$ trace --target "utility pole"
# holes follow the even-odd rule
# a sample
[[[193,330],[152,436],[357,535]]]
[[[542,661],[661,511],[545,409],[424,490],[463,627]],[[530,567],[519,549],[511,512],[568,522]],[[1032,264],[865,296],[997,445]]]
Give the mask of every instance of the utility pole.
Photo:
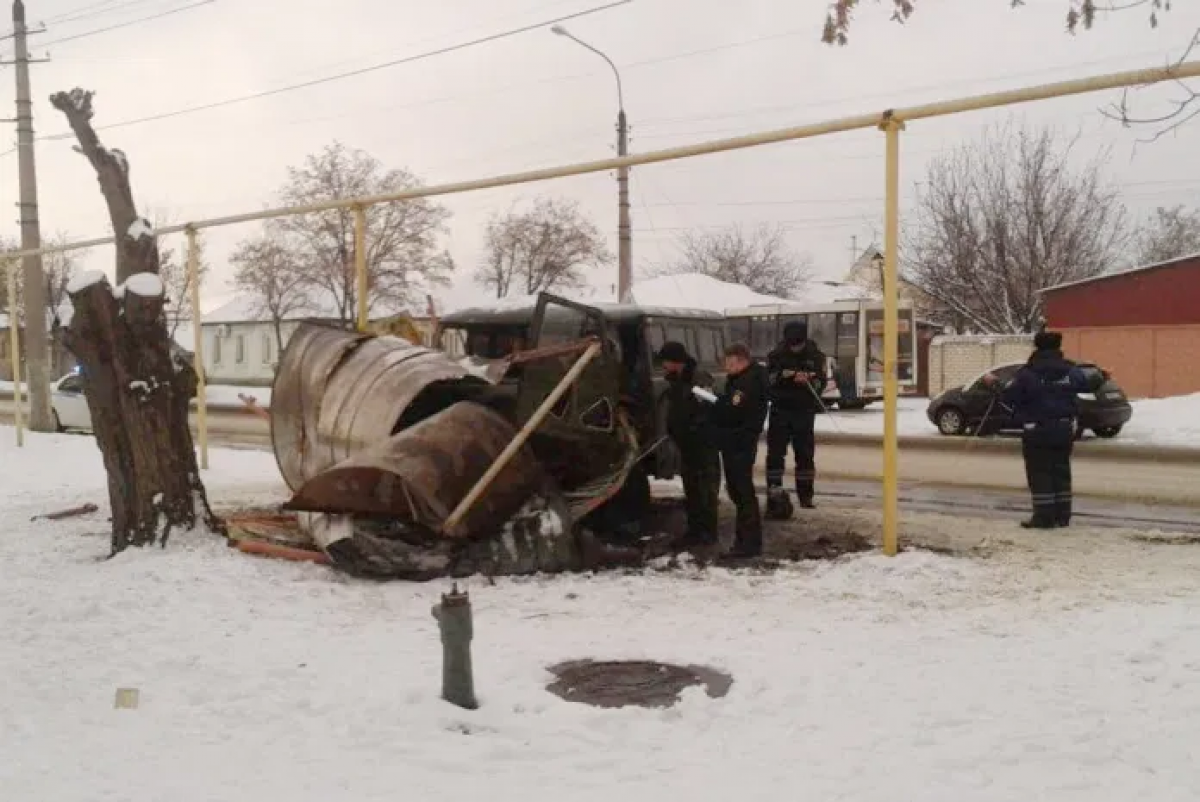
[[[55,431],[50,396],[48,316],[47,288],[41,255],[23,256],[23,308],[25,321],[26,371],[29,393],[31,430],[42,432]],[[29,64],[49,59],[31,60],[28,52],[24,2],[13,0],[12,13],[15,60],[11,63],[15,65],[19,173],[21,249],[36,249],[41,247],[41,237],[39,224]]]
[[[628,303],[632,301],[632,236],[629,195],[629,166],[621,166],[618,170],[618,278],[617,294],[619,302]],[[623,91],[620,73],[614,62],[603,52],[573,35],[564,26],[556,25],[551,28],[552,33],[572,40],[583,47],[604,59],[611,69],[616,80],[618,103],[617,131],[618,135],[618,157],[628,156],[628,126],[623,100]]]
[[[629,167],[623,164],[618,170],[618,204],[619,208],[618,229],[618,262],[619,266],[618,281],[618,300],[622,303],[632,303],[631,291],[632,287],[632,237],[629,192]],[[625,110],[621,107],[618,114],[618,156],[625,157],[628,153],[628,127]]]

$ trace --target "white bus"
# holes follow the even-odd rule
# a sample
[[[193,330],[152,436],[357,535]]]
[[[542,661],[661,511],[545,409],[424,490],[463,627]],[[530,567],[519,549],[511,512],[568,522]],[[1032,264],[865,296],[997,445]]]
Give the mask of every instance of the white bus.
[[[880,301],[846,300],[817,305],[800,303],[753,306],[725,310],[732,340],[746,343],[756,359],[765,360],[769,352],[781,341],[784,324],[797,319],[808,323],[809,336],[829,358],[837,392],[824,394],[827,402],[835,395],[839,408],[859,409],[874,401],[883,400],[883,305]],[[911,302],[900,303],[898,377],[900,395],[918,394],[917,329],[915,314]]]

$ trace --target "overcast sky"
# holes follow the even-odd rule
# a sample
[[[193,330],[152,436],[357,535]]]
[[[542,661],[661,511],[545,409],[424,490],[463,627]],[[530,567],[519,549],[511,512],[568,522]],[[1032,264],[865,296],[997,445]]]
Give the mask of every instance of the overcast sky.
[[[1159,64],[1180,54],[1200,22],[1200,3],[1179,4],[1154,31],[1137,8],[1102,20],[1095,30],[1072,37],[1063,32],[1067,0],[1032,0],[1012,11],[1007,0],[921,1],[908,25],[891,24],[885,7],[864,3],[847,48],[819,44],[824,3],[800,0],[634,0],[566,24],[573,33],[606,52],[621,69],[635,152],[939,99]],[[101,132],[103,142],[128,154],[136,198],[183,221],[246,211],[268,205],[290,166],[337,138],[434,183],[613,156],[616,91],[611,71],[597,56],[545,29],[302,90]],[[188,5],[197,0],[27,0],[29,22],[47,21],[47,32],[31,39],[34,56],[51,55],[52,61],[31,68],[38,135],[61,133],[66,123],[46,100],[52,92],[78,86],[95,90],[98,126],[220,101],[425,52],[606,4],[584,0],[222,0],[148,22],[54,44],[60,40]],[[821,278],[840,279],[850,263],[852,238],[863,248],[882,230],[883,135],[861,132],[633,169],[634,270],[671,260],[674,239],[683,228],[770,222],[786,225],[793,247],[812,255]],[[1123,187],[1130,210],[1140,217],[1160,205],[1200,205],[1200,121],[1154,144],[1132,147],[1139,133],[1104,120],[1096,108],[1118,98],[1111,93],[1025,105],[1015,111],[1027,122],[1082,130],[1081,156],[1112,147],[1111,178]],[[490,212],[543,193],[576,198],[616,244],[616,188],[613,174],[594,175],[445,199],[454,214],[447,246],[459,264],[460,279],[440,300],[446,308],[483,295],[469,278],[478,261],[482,228]],[[107,215],[93,173],[67,140],[49,140],[37,144],[42,231],[86,239],[108,233]],[[902,181],[909,200],[927,162],[1010,112],[998,110],[911,124],[903,135]],[[206,309],[230,296],[226,253],[255,227],[244,225],[209,232],[213,276],[203,290]],[[16,237],[16,154],[0,157],[0,184],[11,201],[0,234]],[[1138,110],[1159,111],[1169,89],[1138,94]],[[0,102],[13,103],[13,71],[4,70]],[[97,249],[88,266],[111,268],[111,253]],[[605,292],[615,283],[615,268],[595,282]]]

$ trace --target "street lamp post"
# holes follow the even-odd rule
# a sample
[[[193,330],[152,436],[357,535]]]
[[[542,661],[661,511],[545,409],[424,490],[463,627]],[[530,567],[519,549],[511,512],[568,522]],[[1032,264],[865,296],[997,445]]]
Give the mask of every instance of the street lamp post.
[[[617,173],[618,189],[618,300],[624,303],[631,302],[632,268],[632,247],[629,194],[629,166],[620,166]],[[628,156],[628,130],[626,114],[624,109],[622,85],[619,71],[610,58],[601,51],[576,37],[561,25],[554,25],[551,30],[554,34],[568,38],[604,59],[611,68],[616,79],[618,98],[617,131],[618,135],[617,152],[620,157]]]

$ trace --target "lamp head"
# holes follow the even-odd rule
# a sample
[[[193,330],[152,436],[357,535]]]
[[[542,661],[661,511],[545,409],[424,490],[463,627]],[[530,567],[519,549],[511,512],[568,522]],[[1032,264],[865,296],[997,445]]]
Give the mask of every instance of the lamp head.
[[[566,28],[560,25],[555,25],[550,28],[552,33],[562,36],[568,36],[569,34]]]

